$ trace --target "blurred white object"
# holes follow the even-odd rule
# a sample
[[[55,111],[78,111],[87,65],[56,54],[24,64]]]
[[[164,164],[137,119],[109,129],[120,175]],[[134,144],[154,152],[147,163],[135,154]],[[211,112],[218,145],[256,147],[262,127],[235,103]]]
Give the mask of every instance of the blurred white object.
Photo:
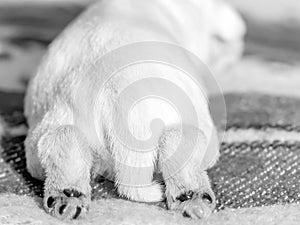
[[[168,209],[177,209],[194,218],[203,218],[209,216],[215,204],[215,198],[210,186],[206,170],[216,162],[219,154],[219,144],[216,130],[211,117],[207,99],[200,81],[195,83],[194,79],[205,75],[204,70],[198,71],[192,79],[177,62],[189,61],[189,69],[193,70],[201,64],[185,51],[171,51],[176,45],[190,51],[206,64],[218,70],[235,61],[241,55],[245,30],[244,24],[236,12],[222,1],[202,0],[103,0],[96,3],[90,7],[62,32],[51,45],[28,89],[25,101],[25,114],[30,128],[25,144],[28,171],[36,178],[45,180],[44,208],[56,217],[72,218],[76,217],[75,210],[79,207],[87,208],[90,200],[90,172],[92,168],[98,168],[94,172],[102,175],[107,174],[114,178],[119,195],[135,201],[150,202],[160,201],[166,196]],[[66,203],[71,210],[60,212],[60,201],[48,205],[49,200],[58,198],[62,191],[70,188],[81,192],[83,197],[72,203],[72,199],[64,196]],[[196,199],[181,204],[176,198],[190,191],[194,193]],[[160,184],[152,180],[154,171],[162,174],[167,187],[164,191]],[[172,49],[152,48],[162,42],[174,44]],[[166,53],[168,58],[172,58],[174,54],[179,57],[165,65],[160,57]],[[151,62],[140,63],[153,51],[157,54]],[[162,121],[162,126],[149,130],[156,119]],[[137,48],[122,50],[124,46],[130,46],[138,44]],[[209,203],[200,197],[205,193],[209,196]],[[125,59],[130,61],[129,66],[119,65]],[[139,143],[150,144],[150,148],[141,148]],[[155,44],[145,49],[145,42]],[[137,145],[132,136],[140,140]],[[132,94],[126,95],[126,89]],[[148,81],[142,84],[137,81]]]

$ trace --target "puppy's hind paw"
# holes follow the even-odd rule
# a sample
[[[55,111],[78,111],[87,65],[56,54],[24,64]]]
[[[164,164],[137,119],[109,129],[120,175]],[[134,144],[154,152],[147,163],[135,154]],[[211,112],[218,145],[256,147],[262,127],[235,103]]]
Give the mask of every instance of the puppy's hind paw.
[[[193,219],[202,219],[206,218],[210,216],[214,209],[216,204],[215,201],[215,197],[214,193],[210,190],[209,191],[203,192],[194,192],[190,191],[183,194],[176,198],[176,202],[172,203],[174,207],[176,204],[175,210],[180,210],[184,217],[189,217]]]
[[[87,213],[89,209],[89,199],[83,194],[75,190],[71,189],[65,189],[62,191],[55,191],[48,195],[45,195],[43,204],[46,211],[53,216],[59,219],[64,220],[69,220],[76,219],[82,217],[84,217]]]

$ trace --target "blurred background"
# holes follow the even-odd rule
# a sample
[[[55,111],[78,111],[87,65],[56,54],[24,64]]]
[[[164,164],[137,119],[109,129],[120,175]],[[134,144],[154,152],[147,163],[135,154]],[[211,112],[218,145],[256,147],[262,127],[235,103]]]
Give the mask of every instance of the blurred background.
[[[218,209],[273,205],[284,203],[300,203],[300,169],[300,90],[300,0],[227,0],[240,12],[247,25],[247,34],[245,40],[245,51],[242,59],[226,71],[216,74],[216,78],[222,88],[227,108],[227,135],[221,147],[221,157],[217,165],[209,171],[212,181],[213,189],[217,195]],[[23,97],[29,78],[33,75],[49,44],[63,29],[70,22],[90,3],[95,0],[0,0],[0,115],[11,125],[26,124],[23,114]],[[22,194],[36,190],[41,193],[42,185],[38,186],[27,177],[25,166],[25,158],[23,148],[24,136],[18,139],[8,138],[0,150],[0,193],[5,192]],[[95,196],[102,197],[104,193],[95,188]],[[219,97],[211,95],[212,102]],[[106,189],[112,190],[113,184]]]
[[[34,72],[45,51],[46,47],[61,30],[89,4],[95,0],[0,0],[0,90],[12,90],[15,92],[24,92],[26,81]],[[241,13],[247,24],[248,32],[246,38],[245,60],[242,62],[227,76],[220,77],[219,81],[223,87],[225,91],[235,90],[246,91],[250,88],[260,89],[260,87],[255,87],[258,81],[253,83],[251,81],[246,87],[242,84],[238,80],[243,80],[250,76],[260,76],[261,81],[271,73],[276,73],[292,75],[299,72],[296,66],[300,58],[300,2],[296,0],[227,0]],[[272,84],[262,87],[260,91],[269,92],[275,88],[279,94],[284,94],[289,93],[295,90],[292,83],[286,84],[284,88],[273,82]],[[238,79],[235,86],[228,85],[236,74],[236,70],[239,75]],[[241,74],[240,70],[245,71]]]

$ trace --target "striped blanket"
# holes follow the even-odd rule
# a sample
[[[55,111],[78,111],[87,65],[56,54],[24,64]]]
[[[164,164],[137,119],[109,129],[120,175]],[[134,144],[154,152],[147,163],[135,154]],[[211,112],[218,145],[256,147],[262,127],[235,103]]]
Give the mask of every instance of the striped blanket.
[[[300,207],[292,203],[300,203],[300,90],[300,67],[295,60],[299,55],[286,46],[288,45],[284,38],[279,40],[275,49],[274,44],[269,45],[265,39],[266,33],[259,35],[253,31],[247,36],[246,53],[240,63],[222,74],[216,74],[216,78],[222,88],[227,110],[227,126],[219,125],[219,132],[226,131],[221,143],[221,156],[217,164],[208,171],[217,199],[217,212],[207,224],[233,224],[237,222],[245,224],[257,223],[272,224],[274,218],[283,224],[297,223],[300,219],[296,212]],[[0,207],[0,224],[30,221],[28,224],[37,224],[41,217],[45,217],[43,224],[51,224],[52,218],[46,216],[33,200],[40,202],[43,191],[43,183],[32,178],[25,169],[24,138],[23,127],[27,126],[23,113],[23,97],[28,78],[34,71],[48,44],[71,19],[81,11],[82,5],[67,9],[60,5],[56,7],[39,8],[39,12],[45,12],[38,15],[32,13],[32,8],[17,19],[8,16],[7,6],[0,7],[0,29],[4,35],[0,36],[0,134],[5,135],[1,141],[0,162]],[[157,205],[140,205],[119,199],[115,191],[113,183],[99,176],[93,183],[93,197],[96,208],[84,224],[94,224],[94,221],[110,222],[116,224],[123,220],[135,224],[151,218],[152,224],[186,224],[195,222],[181,218],[169,212],[163,211],[164,203]],[[211,105],[215,106],[220,97],[212,93],[210,97]],[[60,15],[59,22],[53,23],[53,13]],[[248,24],[255,26],[255,21],[248,19]],[[45,29],[44,24],[51,24]],[[29,209],[36,210],[33,214]],[[7,24],[14,24],[10,28]],[[13,7],[9,10],[17,10]],[[24,25],[19,21],[25,21]],[[297,49],[297,43],[293,43]]]

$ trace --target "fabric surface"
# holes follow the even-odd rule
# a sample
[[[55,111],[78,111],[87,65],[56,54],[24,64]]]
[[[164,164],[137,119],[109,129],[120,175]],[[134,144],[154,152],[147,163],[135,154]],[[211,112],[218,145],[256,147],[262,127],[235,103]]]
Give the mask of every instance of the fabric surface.
[[[261,25],[252,15],[246,18],[250,32],[247,37],[246,55],[240,63],[226,73],[216,74],[217,80],[224,91],[227,111],[227,125],[217,124],[219,131],[227,130],[221,146],[221,157],[215,166],[208,171],[217,200],[217,213],[206,224],[233,224],[237,222],[244,224],[299,224],[299,206],[290,203],[300,203],[300,95],[298,89],[300,84],[298,59],[300,55],[297,51],[300,47],[294,39],[300,31],[288,23],[290,33],[271,23],[265,31],[266,21]],[[19,19],[8,15],[8,8],[1,6],[0,29],[0,115],[9,127],[18,127],[26,124],[23,114],[23,103],[24,91],[29,78],[34,72],[48,44],[74,16],[80,12],[83,6],[69,7],[62,4],[57,7],[40,6],[35,9],[33,4],[23,10]],[[10,224],[22,223],[26,224],[57,224],[56,220],[47,216],[40,207],[43,190],[43,183],[30,177],[25,168],[25,157],[23,143],[25,136],[19,136],[7,131],[7,127],[0,127],[0,131],[7,132],[1,142],[0,159],[0,222]],[[116,194],[113,183],[100,177],[92,182],[93,190],[94,210],[89,218],[82,224],[92,224],[96,221],[119,223],[123,220],[133,224],[148,223],[150,219],[157,218],[152,224],[194,223],[164,210],[166,204],[150,205],[133,203],[121,200]],[[213,107],[220,97],[212,95],[210,99]],[[270,37],[269,30],[271,30],[272,42],[265,45]],[[131,210],[137,210],[138,215],[127,213]],[[55,20],[52,13],[60,15]],[[12,7],[15,13],[20,9]],[[38,222],[44,216],[46,221]],[[2,18],[8,18],[5,22]]]
[[[238,224],[249,225],[255,224],[266,225],[298,225],[300,220],[299,212],[300,206],[293,204],[285,206],[280,205],[276,206],[234,210],[226,209],[216,213],[208,219],[200,221],[188,219],[183,217],[179,214],[174,212],[160,209],[154,206],[115,199],[110,200],[104,199],[92,202],[91,210],[87,218],[72,223],[68,222],[59,221],[46,214],[40,206],[41,199],[37,198],[30,198],[25,196],[5,195],[0,195],[0,224],[41,225],[60,225],[73,224],[80,225],[109,224],[113,225],[126,224],[132,224],[159,225],[163,224],[168,225],[230,225]]]
[[[212,185],[217,197],[217,209],[220,210],[226,208],[243,208],[300,202],[300,141],[294,140],[274,140],[272,141],[264,139],[251,141],[241,139],[243,141],[223,142],[221,146],[221,156],[218,162],[209,172]],[[283,130],[290,132],[300,132],[298,124],[299,117],[297,108],[300,107],[300,101],[253,94],[243,94],[235,95],[231,94],[225,96],[228,110],[228,131],[234,130],[237,132],[242,129],[269,130],[267,129]],[[13,137],[6,136],[2,142],[2,147],[0,169],[0,191],[4,193],[10,193],[42,196],[43,183],[31,178],[25,167],[25,159],[23,143],[25,136]],[[93,182],[93,199],[110,198],[118,198],[115,191],[113,183],[100,177]],[[12,126],[24,124],[25,120],[21,111],[16,110],[8,114],[2,113],[4,119]],[[281,124],[276,124],[279,120]],[[160,204],[163,208],[165,204]]]

